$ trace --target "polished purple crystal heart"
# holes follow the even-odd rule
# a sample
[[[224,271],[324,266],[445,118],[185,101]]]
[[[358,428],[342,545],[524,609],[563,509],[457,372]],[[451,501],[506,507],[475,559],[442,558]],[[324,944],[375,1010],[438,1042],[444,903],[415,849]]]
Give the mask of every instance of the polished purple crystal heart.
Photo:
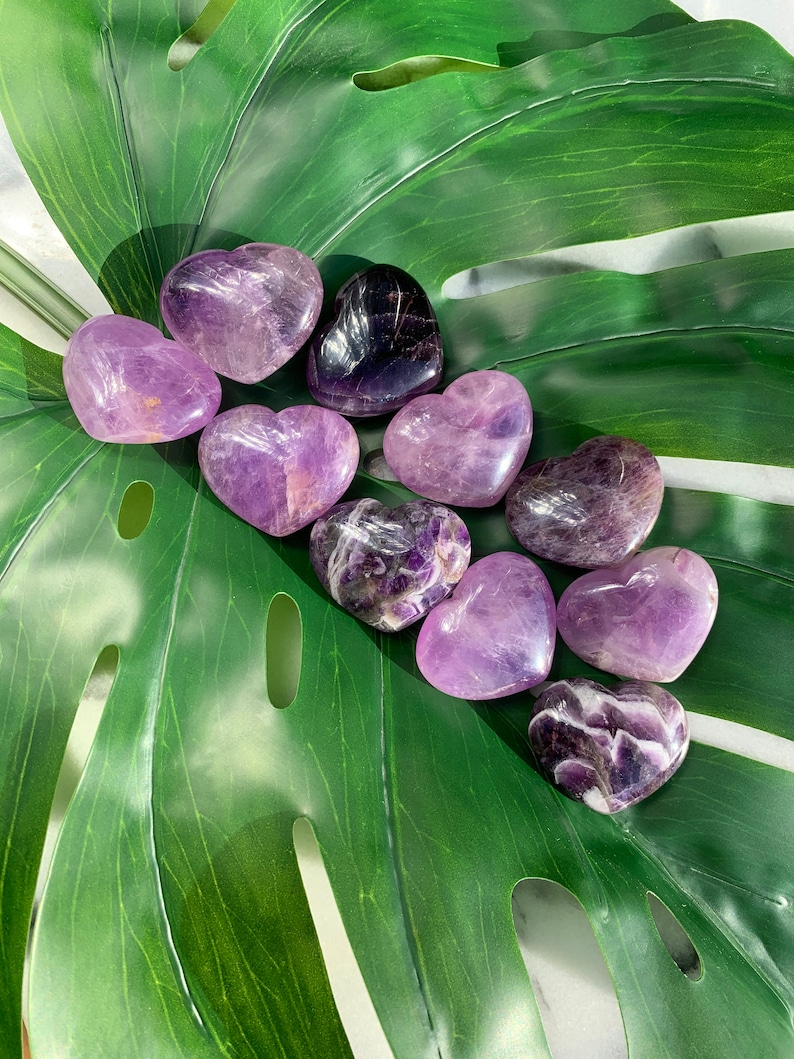
[[[218,379],[205,363],[176,343],[165,338],[156,327],[143,321],[121,315],[103,315],[91,318],[77,328],[68,341],[63,360],[63,374],[66,391],[78,420],[89,435],[102,441],[121,443],[155,443],[179,439],[197,431],[212,419],[220,406],[221,388]]]
[[[295,405],[276,413],[261,405],[241,405],[221,414],[205,429],[199,441],[198,456],[202,472],[210,488],[223,503],[242,518],[270,535],[282,537],[307,525],[332,507],[352,482],[360,453],[357,437],[351,425],[337,413],[317,406]]]
[[[338,292],[334,307],[336,318],[312,343],[307,364],[307,379],[310,392],[319,403],[348,415],[371,416],[393,411],[403,406],[409,399],[429,391],[440,382],[443,364],[442,342],[435,314],[424,290],[410,275],[393,266],[375,265],[354,275]]]
[[[441,505],[424,500],[410,501],[391,510],[372,498],[341,503],[314,524],[310,541],[310,557],[319,580],[337,603],[359,619],[386,633],[396,631],[419,619],[448,594],[464,573],[469,563],[471,547],[468,530],[459,516]]]
[[[201,358],[220,374],[244,383],[258,382],[270,375],[290,359],[309,338],[319,315],[323,294],[322,281],[312,260],[294,248],[268,243],[249,243],[229,252],[218,249],[201,251],[181,261],[168,272],[162,284],[160,302],[163,319],[174,338]]]
[[[457,379],[441,394],[428,394],[413,399],[396,414],[386,429],[383,446],[386,460],[400,481],[415,492],[438,501],[462,506],[483,507],[493,505],[503,496],[525,459],[532,435],[532,409],[526,390],[515,377],[497,370],[483,370],[466,374]]]
[[[599,436],[586,441],[569,456],[544,460],[521,471],[507,492],[505,504],[507,523],[515,539],[529,551],[546,559],[578,567],[591,568],[614,566],[635,553],[645,541],[659,514],[664,488],[661,470],[653,454],[643,445],[630,439],[613,436]]]
[[[607,687],[586,678],[579,677],[554,682],[544,690],[534,705],[529,725],[529,739],[539,764],[550,780],[568,796],[601,813],[615,813],[646,798],[670,778],[682,763],[689,747],[689,731],[686,713],[679,701],[664,689],[644,681],[628,681]]]
[[[540,568],[528,557],[509,552],[495,552],[477,561],[468,568],[450,598],[438,604],[428,615],[419,632],[416,649],[417,666],[429,683],[449,695],[474,700],[496,699],[531,687],[546,679],[551,666],[555,639],[555,604],[549,583]]]
[[[664,682],[675,680],[692,661],[704,643],[716,615],[719,590],[714,572],[702,557],[686,549],[667,546],[641,552],[614,568],[596,570],[581,576],[564,591],[559,601],[557,615],[558,629],[564,641],[577,656],[595,667],[621,676]]]

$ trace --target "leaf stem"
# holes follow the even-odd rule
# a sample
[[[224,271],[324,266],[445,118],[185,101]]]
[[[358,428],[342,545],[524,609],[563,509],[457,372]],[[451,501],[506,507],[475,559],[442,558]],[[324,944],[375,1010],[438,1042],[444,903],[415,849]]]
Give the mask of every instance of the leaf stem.
[[[13,249],[0,239],[0,286],[8,291],[64,338],[68,338],[76,328],[89,317],[77,304]]]

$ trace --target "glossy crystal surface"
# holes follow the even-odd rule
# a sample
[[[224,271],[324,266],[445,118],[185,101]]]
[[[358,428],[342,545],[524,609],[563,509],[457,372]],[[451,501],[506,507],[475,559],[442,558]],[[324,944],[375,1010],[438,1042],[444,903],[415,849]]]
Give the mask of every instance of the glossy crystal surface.
[[[312,342],[307,364],[307,381],[312,396],[320,403],[344,414],[368,416],[394,411],[411,399],[434,388],[441,379],[443,360],[442,342],[435,314],[426,293],[413,278],[401,269],[386,265],[375,265],[356,274],[338,291],[334,306],[336,317]]]
[[[702,646],[715,619],[718,600],[718,586],[713,570],[702,557],[687,549],[667,546],[640,552],[615,568],[591,571],[574,581],[560,596],[557,613],[558,629],[564,641],[578,657],[598,668],[625,677],[664,682],[673,681],[687,668]]]
[[[103,315],[91,318],[76,329],[68,341],[63,360],[63,376],[67,394],[78,420],[89,435],[102,441],[120,443],[156,443],[179,439],[200,430],[216,413],[221,401],[221,386],[213,371],[201,360],[178,344],[165,338],[157,328],[147,322],[121,315]]]
[[[161,287],[160,302],[163,319],[174,338],[201,358],[220,374],[244,383],[258,382],[270,375],[290,359],[308,340],[319,315],[323,293],[322,281],[312,260],[295,248],[267,243],[249,243],[231,251],[214,249],[198,252],[176,264],[167,274]]]
[[[499,698],[534,686],[547,677],[551,666],[555,639],[555,603],[547,579],[536,563],[527,557],[511,552],[495,552],[477,561],[469,567],[450,598],[438,604],[428,615],[419,632],[416,649],[417,664],[424,677],[438,689],[456,697],[479,700]]]
[[[607,435],[590,439],[578,447],[570,456],[543,460],[521,471],[507,492],[505,504],[508,525],[515,539],[529,551],[543,558],[578,567],[595,568],[616,565],[635,553],[645,541],[658,517],[664,490],[662,474],[657,460],[646,447],[631,439]]]
[[[450,384],[442,394],[429,394],[413,399],[396,414],[386,429],[383,445],[385,458],[400,481],[415,492],[443,503],[475,507],[487,507],[500,500],[518,472],[527,454],[532,434],[532,410],[529,398],[522,384],[510,374],[496,370],[483,370],[465,374]]]
[[[352,427],[343,417],[328,409],[307,405],[295,405],[277,413],[261,405],[242,405],[221,414],[204,430],[199,443],[199,464],[209,486],[218,498],[240,517],[268,534],[279,537],[295,532],[329,510],[349,486],[356,470],[359,453],[358,439]]]
[[[356,617],[382,631],[394,632],[418,620],[445,597],[464,574],[470,560],[471,546],[468,530],[458,515],[439,504],[424,500],[412,501],[390,509],[372,498],[342,503],[316,522],[312,530],[310,545],[311,560],[320,581],[336,602]]]
[[[539,764],[550,780],[568,796],[601,813],[615,813],[647,797],[669,779],[682,763],[689,745],[689,731],[686,713],[680,702],[664,689],[645,681],[627,681],[607,687],[586,678],[577,677],[554,682],[544,690],[534,704],[529,725],[529,740]]]

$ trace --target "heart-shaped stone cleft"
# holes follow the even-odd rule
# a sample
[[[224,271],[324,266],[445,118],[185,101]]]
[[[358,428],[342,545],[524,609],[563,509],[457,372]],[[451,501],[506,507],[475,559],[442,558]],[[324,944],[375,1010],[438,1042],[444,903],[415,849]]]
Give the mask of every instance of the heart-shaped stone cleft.
[[[413,399],[396,414],[386,429],[383,445],[386,460],[401,482],[418,494],[443,503],[473,507],[490,507],[503,497],[525,459],[532,436],[532,408],[526,390],[515,377],[499,370],[483,370],[467,373],[456,380],[441,394],[428,394]]]
[[[312,341],[307,364],[307,379],[310,392],[319,403],[346,415],[369,416],[395,411],[415,396],[426,393],[440,382],[443,366],[442,342],[435,314],[425,291],[409,274],[393,266],[376,265],[356,273],[339,291],[334,304],[335,320]]]
[[[190,435],[205,426],[217,412],[221,399],[220,383],[213,371],[201,360],[178,344],[165,338],[156,327],[143,321],[121,315],[101,315],[89,319],[74,331],[67,344],[63,360],[63,374],[66,391],[78,420],[89,435],[104,442],[145,444],[171,441]]]
[[[356,471],[359,455],[358,437],[348,421],[331,410],[312,405],[294,405],[277,413],[261,405],[241,405],[217,416],[202,433],[198,449],[199,464],[210,489],[234,513],[266,533],[278,537],[288,535],[309,524],[332,507],[350,485]]]
[[[199,252],[182,260],[168,272],[161,287],[160,302],[163,318],[174,339],[197,355],[220,374],[243,383],[255,383],[269,376],[285,363],[308,341],[319,315],[323,294],[322,280],[312,260],[296,249],[276,244],[250,243],[231,251],[213,249]]]
[[[638,553],[615,568],[595,570],[581,576],[565,589],[558,603],[557,616],[558,629],[564,641],[577,656],[596,668],[625,677],[662,682],[675,681],[693,660],[705,641],[715,619],[718,601],[718,586],[713,570],[702,557],[687,549],[667,546]]]
[[[628,681],[607,687],[585,677],[556,681],[547,687],[534,703],[529,726],[529,740],[539,765],[553,784],[571,798],[581,801],[599,813],[612,814],[635,804],[655,791],[673,775],[683,761],[689,747],[689,731],[686,713],[679,701],[664,689],[644,681]]]
[[[567,457],[547,459],[532,465],[519,473],[506,495],[506,517],[511,533],[524,548],[543,558],[577,567],[594,568],[614,566],[634,554],[642,545],[653,528],[660,510],[664,489],[662,473],[657,460],[647,448],[634,440],[613,436],[599,436],[586,441]]]
[[[511,552],[494,552],[469,566],[450,598],[438,604],[428,615],[419,632],[416,649],[417,666],[430,684],[449,695],[472,700],[495,699],[530,688],[547,678],[552,662],[555,640],[555,603],[549,583],[540,568],[530,558]]]
[[[441,505],[423,500],[411,501],[391,509],[370,498],[341,503],[314,524],[310,541],[310,557],[320,582],[338,604],[362,621],[384,632],[395,632],[416,621],[447,596],[463,575],[470,561],[471,545],[468,529],[458,515]]]

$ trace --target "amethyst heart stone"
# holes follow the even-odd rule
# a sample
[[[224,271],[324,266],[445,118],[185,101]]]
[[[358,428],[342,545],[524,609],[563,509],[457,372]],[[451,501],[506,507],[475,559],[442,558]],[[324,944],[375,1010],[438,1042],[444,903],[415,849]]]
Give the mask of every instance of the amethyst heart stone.
[[[307,525],[332,507],[351,483],[358,463],[359,449],[357,437],[351,425],[337,413],[317,406],[297,405],[276,413],[261,405],[241,405],[221,414],[203,431],[198,448],[199,464],[209,487],[222,502],[243,519],[270,535],[282,537]]]
[[[497,370],[483,370],[466,374],[457,379],[441,394],[429,394],[415,398],[396,414],[386,429],[383,446],[386,460],[400,481],[415,492],[443,503],[474,507],[488,507],[501,499],[518,472],[527,454],[532,434],[532,409],[526,390],[515,377]]]
[[[334,304],[335,320],[313,340],[307,363],[307,379],[310,393],[320,403],[346,415],[371,416],[396,410],[410,399],[435,387],[440,380],[443,366],[442,342],[435,314],[425,292],[415,280],[401,269],[385,265],[375,265],[356,274],[339,290]]]
[[[395,632],[419,619],[448,594],[464,573],[469,563],[471,546],[468,530],[459,516],[441,505],[422,500],[414,501],[389,509],[372,498],[341,503],[314,524],[310,541],[310,557],[319,580],[336,602],[356,617],[384,632]]]
[[[495,552],[477,561],[468,568],[450,598],[438,604],[428,615],[419,632],[416,650],[417,665],[428,682],[445,693],[462,698],[480,700],[499,698],[532,687],[547,677],[551,666],[555,637],[555,605],[551,589],[545,576],[538,566],[528,557],[509,552]]]
[[[511,533],[525,549],[546,559],[578,567],[591,568],[614,566],[635,553],[645,541],[657,519],[662,501],[664,486],[660,467],[652,453],[638,442],[623,437],[601,436],[588,440],[567,457],[548,459],[532,465],[519,473],[506,495],[506,517]]]
[[[165,338],[156,327],[143,321],[120,315],[102,315],[90,319],[77,328],[68,341],[63,360],[63,374],[66,391],[78,420],[89,435],[101,441],[120,443],[152,443],[172,441],[194,433],[211,420],[220,406],[221,390],[217,377],[205,363],[176,343]]]
[[[167,274],[161,287],[160,302],[163,319],[174,338],[221,374],[244,383],[258,382],[273,373],[294,355],[309,338],[319,315],[323,293],[322,282],[316,267],[310,258],[293,248],[267,243],[250,243],[229,252],[215,248],[194,254],[175,265]]]
[[[659,547],[637,554],[614,568],[597,570],[583,575],[573,582],[560,597],[557,613],[558,629],[564,641],[577,656],[597,668],[622,676],[662,682],[674,681],[687,668],[702,646],[712,626],[717,611],[718,589],[715,573],[704,559],[692,551],[675,547]]]
[[[664,689],[643,681],[628,681],[607,687],[585,678],[574,678],[555,682],[545,689],[534,705],[529,726],[529,739],[539,764],[548,777],[563,793],[601,813],[615,813],[646,798],[670,778],[682,763],[689,747],[689,732],[686,714],[679,701]]]

